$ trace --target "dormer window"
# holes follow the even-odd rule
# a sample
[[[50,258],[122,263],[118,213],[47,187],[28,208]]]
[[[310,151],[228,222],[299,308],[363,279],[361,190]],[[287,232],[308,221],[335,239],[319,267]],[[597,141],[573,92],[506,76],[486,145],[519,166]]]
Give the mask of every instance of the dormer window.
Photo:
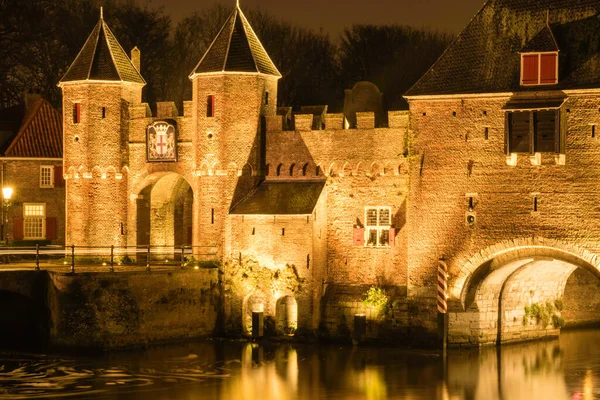
[[[558,52],[549,52],[545,53],[521,53],[521,86],[536,85],[550,85],[558,83]]]

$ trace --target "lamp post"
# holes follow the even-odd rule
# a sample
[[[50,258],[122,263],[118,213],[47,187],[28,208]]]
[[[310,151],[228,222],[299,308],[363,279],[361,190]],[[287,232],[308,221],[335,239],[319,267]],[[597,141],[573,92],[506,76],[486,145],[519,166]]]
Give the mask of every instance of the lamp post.
[[[1,230],[2,240],[6,240],[6,243],[8,243],[8,233],[6,228],[5,230],[5,226],[8,221],[8,210],[9,202],[11,198],[13,193],[13,189],[9,187],[3,187],[2,190],[3,201],[2,202],[2,221]]]

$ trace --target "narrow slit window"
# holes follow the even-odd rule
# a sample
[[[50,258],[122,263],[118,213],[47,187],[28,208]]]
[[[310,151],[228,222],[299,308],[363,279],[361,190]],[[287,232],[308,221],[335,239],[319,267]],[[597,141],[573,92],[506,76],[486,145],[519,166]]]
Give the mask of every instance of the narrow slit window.
[[[285,228],[282,228],[282,236],[285,236]]]
[[[538,211],[538,199],[536,195],[533,200],[533,211],[536,212]]]
[[[268,105],[269,103],[269,92],[266,92],[265,95],[265,105]]]
[[[101,118],[104,119],[106,118],[106,107],[102,107],[101,112]]]
[[[310,255],[307,255],[306,262],[306,266],[308,270],[310,267]]]
[[[255,235],[255,227],[253,227],[252,231],[252,235]]]
[[[485,140],[488,140],[489,138],[489,129],[490,128],[486,127],[484,132],[484,136]]]
[[[215,109],[215,104],[214,95],[209,95],[207,98],[207,117],[214,117]]]
[[[73,123],[76,124],[80,123],[81,117],[81,104],[79,103],[75,103],[73,106]]]
[[[595,125],[592,125],[591,128],[591,137],[594,138],[595,138]]]
[[[214,209],[215,208],[211,209],[211,224],[214,224],[215,216]]]

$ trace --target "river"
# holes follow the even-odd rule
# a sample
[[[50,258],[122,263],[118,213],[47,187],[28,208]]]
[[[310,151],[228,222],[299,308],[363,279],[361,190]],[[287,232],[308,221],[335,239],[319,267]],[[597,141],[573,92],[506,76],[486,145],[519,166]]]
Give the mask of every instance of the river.
[[[79,398],[102,399],[188,400],[216,399],[231,400],[342,399],[439,399],[443,400],[500,399],[564,399],[577,400],[600,399],[600,330],[564,331],[559,339],[483,349],[476,351],[449,351],[447,358],[431,352],[390,348],[277,343],[260,345],[241,342],[210,341],[155,347],[150,349],[107,354],[99,356],[79,356],[50,354],[0,353],[0,399]]]

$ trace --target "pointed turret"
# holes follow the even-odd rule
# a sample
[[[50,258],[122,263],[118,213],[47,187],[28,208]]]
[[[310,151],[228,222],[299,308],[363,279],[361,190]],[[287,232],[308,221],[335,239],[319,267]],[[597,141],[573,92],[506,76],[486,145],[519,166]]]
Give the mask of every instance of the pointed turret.
[[[59,83],[59,85],[66,82],[81,81],[118,81],[144,84],[146,83],[130,59],[127,55],[104,20],[101,13],[99,21],[88,38],[75,60]]]
[[[238,3],[214,40],[190,76],[191,80],[198,74],[207,73],[230,72],[237,72],[258,73],[281,77],[281,75],[264,48],[243,13]]]

